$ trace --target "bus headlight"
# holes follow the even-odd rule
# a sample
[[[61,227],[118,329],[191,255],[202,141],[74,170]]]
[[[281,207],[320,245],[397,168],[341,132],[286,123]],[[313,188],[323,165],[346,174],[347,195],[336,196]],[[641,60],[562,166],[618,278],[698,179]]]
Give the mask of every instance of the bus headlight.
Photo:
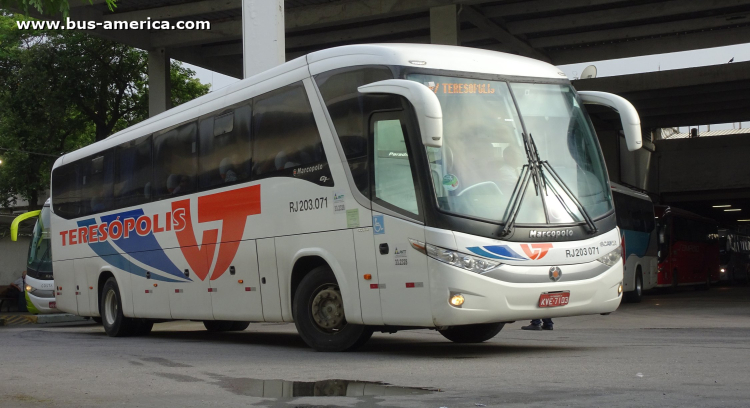
[[[720,271],[721,273],[725,273],[725,269],[723,268],[721,268]]]
[[[427,244],[417,240],[409,239],[413,248],[421,252],[434,259],[469,271],[481,274],[488,272],[500,265],[500,262],[493,261],[459,252]]]
[[[28,293],[33,293],[36,289],[30,286],[31,285],[26,285],[25,287],[25,291]]]
[[[620,248],[618,248],[605,255],[596,260],[604,264],[609,267],[613,266],[622,259],[622,252]]]

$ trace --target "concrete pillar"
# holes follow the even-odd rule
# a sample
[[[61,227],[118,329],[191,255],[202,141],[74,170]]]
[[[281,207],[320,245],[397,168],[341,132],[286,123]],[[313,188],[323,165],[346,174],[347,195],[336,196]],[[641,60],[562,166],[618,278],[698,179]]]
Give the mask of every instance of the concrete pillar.
[[[170,60],[164,48],[160,48],[148,52],[148,69],[149,91],[149,116],[152,117],[161,113],[171,108],[170,67]]]
[[[249,77],[286,62],[285,46],[284,0],[242,0],[243,38],[243,56],[244,78]]]
[[[430,35],[432,44],[459,45],[459,27],[458,16],[459,6],[454,4],[445,6],[433,7],[430,10]]]

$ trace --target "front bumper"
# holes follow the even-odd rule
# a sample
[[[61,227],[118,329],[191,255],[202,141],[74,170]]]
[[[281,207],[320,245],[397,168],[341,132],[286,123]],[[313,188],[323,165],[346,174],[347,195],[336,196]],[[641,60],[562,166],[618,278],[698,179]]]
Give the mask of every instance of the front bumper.
[[[621,302],[622,297],[618,290],[623,281],[623,266],[620,262],[591,278],[571,281],[523,283],[513,283],[487,277],[452,266],[430,258],[428,264],[430,273],[431,303],[435,326],[448,326],[500,322],[569,316],[608,313],[615,311]],[[541,308],[537,305],[542,292],[570,291],[569,303],[565,306]],[[450,295],[458,293],[462,294],[466,300],[460,308],[449,305]],[[537,274],[548,271],[551,266],[528,266],[530,274]],[[563,277],[566,266],[562,265]]]
[[[54,281],[50,280],[40,280],[26,276],[26,284],[36,289],[33,293],[25,292],[27,308],[30,313],[37,314],[43,314],[62,313],[58,309],[50,307],[50,304],[55,304],[54,287]]]

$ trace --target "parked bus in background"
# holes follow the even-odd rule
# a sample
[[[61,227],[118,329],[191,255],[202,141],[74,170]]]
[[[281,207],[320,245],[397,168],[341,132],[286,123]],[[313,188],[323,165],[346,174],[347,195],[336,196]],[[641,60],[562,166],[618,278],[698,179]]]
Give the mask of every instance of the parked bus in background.
[[[303,340],[318,351],[350,350],[366,342],[375,330],[390,332],[408,328],[433,328],[454,342],[480,342],[492,338],[510,321],[613,312],[621,301],[623,268],[621,247],[607,173],[595,132],[583,104],[592,103],[614,107],[622,118],[628,149],[641,147],[640,120],[632,104],[613,94],[574,91],[564,74],[550,64],[522,57],[472,48],[414,44],[348,45],[309,54],[170,110],[57,160],[52,171],[52,233],[57,302],[60,309],[85,316],[100,316],[110,337],[150,332],[154,320],[185,319],[202,321],[208,331],[243,331],[251,321],[294,322]]]
[[[53,278],[50,235],[50,200],[48,199],[41,210],[33,211],[22,214],[15,218],[11,225],[11,241],[17,241],[19,224],[26,220],[36,220],[28,252],[26,268],[27,273],[24,287],[27,309],[31,314],[40,314],[57,313],[54,291],[54,282]]]
[[[749,236],[730,230],[723,229],[719,230],[720,240],[720,280],[735,283],[742,281],[746,282],[750,282],[750,236]]]
[[[658,287],[672,287],[695,285],[707,289],[711,284],[719,281],[719,239],[717,222],[687,211],[668,206],[655,206],[655,214],[658,226]]]
[[[657,243],[655,218],[653,205],[648,195],[636,191],[627,187],[611,182],[617,222],[622,238],[622,242],[625,259],[624,280],[623,280],[625,300],[636,303],[642,301],[643,291],[657,287]]]

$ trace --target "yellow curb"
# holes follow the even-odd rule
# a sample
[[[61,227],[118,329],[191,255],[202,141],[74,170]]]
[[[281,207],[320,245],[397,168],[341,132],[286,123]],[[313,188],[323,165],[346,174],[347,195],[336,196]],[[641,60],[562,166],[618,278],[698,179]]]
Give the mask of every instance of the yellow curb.
[[[20,325],[33,324],[37,322],[37,316],[33,315],[20,315],[16,316],[10,316],[0,317],[0,326],[15,326]]]

